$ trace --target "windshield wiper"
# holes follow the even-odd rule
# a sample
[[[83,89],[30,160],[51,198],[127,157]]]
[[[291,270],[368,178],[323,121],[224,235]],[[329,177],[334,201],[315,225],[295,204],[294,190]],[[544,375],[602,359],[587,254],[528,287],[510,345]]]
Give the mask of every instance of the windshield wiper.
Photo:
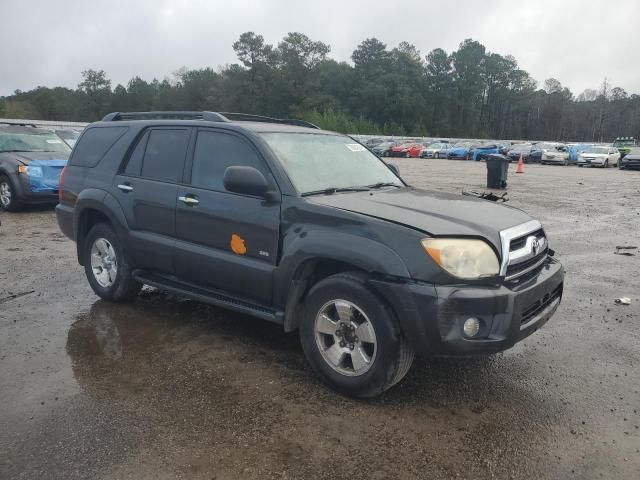
[[[322,195],[320,194],[328,195],[333,194],[339,192],[364,191],[368,191],[370,189],[367,187],[329,187],[329,188],[312,191],[302,193],[301,196]]]
[[[367,185],[366,188],[371,189],[378,189],[383,187],[392,186],[399,187],[397,188],[402,188],[402,186],[394,182],[379,182],[371,185]]]

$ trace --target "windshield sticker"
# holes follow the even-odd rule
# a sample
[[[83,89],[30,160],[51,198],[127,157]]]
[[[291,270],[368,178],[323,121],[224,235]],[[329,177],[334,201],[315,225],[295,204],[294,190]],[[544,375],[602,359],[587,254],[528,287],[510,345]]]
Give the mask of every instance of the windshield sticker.
[[[61,140],[51,139],[47,139],[46,142],[50,144],[61,144],[62,142]]]
[[[367,150],[365,148],[365,147],[359,144],[346,144],[346,146],[350,151],[355,152],[359,152]]]

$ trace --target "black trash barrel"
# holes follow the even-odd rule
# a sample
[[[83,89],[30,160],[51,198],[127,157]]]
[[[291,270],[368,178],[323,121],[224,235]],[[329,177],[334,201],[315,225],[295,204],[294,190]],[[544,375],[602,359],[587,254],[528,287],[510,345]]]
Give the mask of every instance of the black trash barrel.
[[[499,154],[491,154],[486,157],[487,175],[487,188],[498,189],[503,189],[507,187],[507,177],[508,173],[509,159],[507,156]]]

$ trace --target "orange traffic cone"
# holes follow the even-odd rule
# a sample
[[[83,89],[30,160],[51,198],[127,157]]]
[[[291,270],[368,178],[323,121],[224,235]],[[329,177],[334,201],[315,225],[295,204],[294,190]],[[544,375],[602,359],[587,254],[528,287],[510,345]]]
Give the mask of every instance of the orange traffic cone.
[[[517,165],[516,173],[524,173],[523,164],[523,159],[522,154],[521,154],[519,159]]]

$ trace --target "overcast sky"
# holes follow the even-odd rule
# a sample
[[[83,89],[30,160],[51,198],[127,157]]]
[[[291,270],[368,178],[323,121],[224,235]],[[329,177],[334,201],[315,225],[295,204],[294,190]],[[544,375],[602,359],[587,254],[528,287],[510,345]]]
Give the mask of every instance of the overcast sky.
[[[587,88],[596,88],[605,76],[630,93],[640,93],[640,76],[636,63],[640,55],[640,0],[393,0],[388,2],[367,0],[78,0],[0,0],[0,95],[8,95],[17,89],[28,90],[37,86],[78,86],[81,71],[89,68],[105,70],[115,86],[137,75],[147,80],[167,77],[182,66],[193,68],[222,65],[237,61],[231,46],[241,33],[250,30],[263,35],[268,43],[276,44],[287,32],[299,31],[331,45],[331,56],[338,60],[350,60],[351,51],[365,38],[376,37],[392,47],[405,40],[416,45],[424,55],[437,46],[451,52],[464,38],[474,38],[493,52],[512,55],[541,85],[545,78],[555,77],[577,94]]]

